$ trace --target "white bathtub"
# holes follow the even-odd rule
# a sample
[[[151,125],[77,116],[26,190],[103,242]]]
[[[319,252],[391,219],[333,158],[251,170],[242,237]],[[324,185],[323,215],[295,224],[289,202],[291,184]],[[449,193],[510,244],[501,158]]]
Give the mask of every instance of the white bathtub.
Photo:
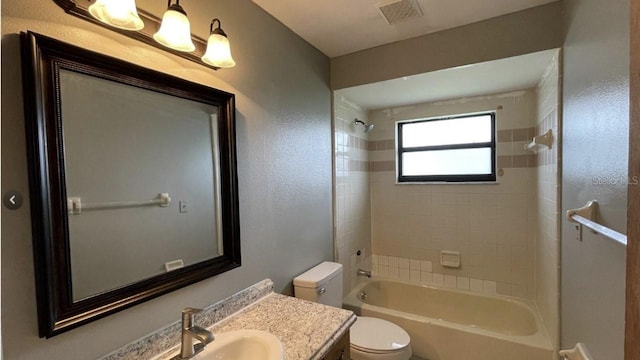
[[[406,330],[409,334],[414,355],[430,360],[550,360],[554,358],[551,343],[532,304],[514,300],[510,298],[477,294],[462,291],[423,286],[388,280],[374,279],[363,281],[344,299],[344,307],[353,311],[358,315],[375,317],[385,319],[397,324]],[[364,301],[361,295],[363,291],[367,294]]]

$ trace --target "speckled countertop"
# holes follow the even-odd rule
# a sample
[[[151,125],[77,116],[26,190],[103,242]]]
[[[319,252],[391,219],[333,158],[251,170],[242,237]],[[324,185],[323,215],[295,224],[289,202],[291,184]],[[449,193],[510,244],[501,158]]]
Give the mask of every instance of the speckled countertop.
[[[343,336],[356,319],[354,312],[273,293],[264,298],[238,313],[214,325],[212,329],[213,333],[218,333],[242,329],[251,329],[268,331],[278,337],[284,345],[286,352],[287,360],[310,360],[321,359],[341,336]]]
[[[205,308],[203,313],[196,315],[196,324],[211,330],[214,334],[241,329],[265,330],[278,337],[283,344],[286,352],[287,360],[320,360],[346,332],[356,319],[355,315],[350,311],[328,306],[274,293],[272,280],[266,279],[231,296]],[[130,343],[103,356],[99,360],[134,360],[147,359],[162,360],[169,359],[179,351],[180,344],[181,324],[179,320]]]

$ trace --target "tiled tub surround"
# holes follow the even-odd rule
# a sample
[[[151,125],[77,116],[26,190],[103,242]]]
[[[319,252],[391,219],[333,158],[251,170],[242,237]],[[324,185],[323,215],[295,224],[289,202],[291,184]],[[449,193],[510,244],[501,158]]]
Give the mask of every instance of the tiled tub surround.
[[[535,230],[537,212],[535,204],[536,156],[523,148],[535,134],[536,104],[535,88],[510,93],[421,104],[371,111],[368,120],[376,125],[376,130],[369,135],[370,147],[370,170],[372,241],[372,254],[431,262],[431,283],[442,281],[443,286],[459,287],[478,290],[481,282],[483,288],[492,289],[495,283],[495,293],[531,299],[534,295],[533,275]],[[393,147],[397,121],[486,111],[492,109],[496,110],[497,158],[498,179],[496,184],[397,184],[395,170],[395,151]],[[440,265],[440,254],[442,250],[458,251],[461,255],[461,268],[447,268]]]
[[[214,334],[229,331],[243,329],[251,329],[268,331],[280,339],[284,346],[287,360],[312,360],[321,359],[340,337],[344,335],[355,320],[353,312],[278,294],[273,292],[272,280],[266,279],[232,296],[206,308],[203,313],[196,315],[195,321],[197,325],[211,330]],[[177,321],[168,326],[105,356],[100,360],[136,360],[149,359],[160,360],[169,359],[179,351],[180,344],[181,322]]]
[[[554,136],[551,148],[543,148],[537,154],[537,204],[538,210],[536,230],[536,255],[534,265],[536,302],[546,328],[555,348],[559,349],[559,323],[560,313],[559,309],[560,289],[560,236],[563,217],[561,209],[561,164],[560,153],[562,130],[560,104],[560,80],[559,62],[560,50],[558,50],[552,63],[548,68],[538,86],[537,93],[538,98],[536,135],[540,135],[551,129]]]
[[[402,281],[417,284],[434,286],[486,294],[487,295],[494,295],[498,294],[497,281],[485,280],[463,276],[449,275],[433,271],[433,263],[430,261],[382,255],[371,255],[371,268],[372,274],[376,277]]]
[[[335,260],[343,265],[343,293],[348,293],[356,280],[354,268],[361,266],[360,260],[371,254],[371,221],[370,204],[368,134],[364,133],[364,127],[360,125],[355,126],[353,121],[357,118],[368,123],[367,112],[342,95],[338,90],[334,96],[334,192]],[[353,257],[359,249],[364,256],[357,259]]]

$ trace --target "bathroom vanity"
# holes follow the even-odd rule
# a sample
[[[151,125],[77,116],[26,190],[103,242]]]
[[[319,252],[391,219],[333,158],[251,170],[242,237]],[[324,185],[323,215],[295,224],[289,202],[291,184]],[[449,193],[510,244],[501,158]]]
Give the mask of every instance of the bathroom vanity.
[[[208,307],[201,314],[195,315],[195,324],[208,329],[215,335],[237,330],[259,330],[266,331],[274,335],[282,342],[286,355],[286,360],[328,360],[349,359],[349,329],[356,319],[354,312],[342,309],[274,293],[272,280],[266,279],[230,297]],[[161,360],[170,359],[179,352],[181,323],[176,322],[105,356],[100,360],[131,359],[146,359]],[[176,319],[181,315],[177,312]]]
[[[343,349],[347,352],[349,348],[348,335],[348,329],[355,320],[355,315],[350,311],[336,308],[278,294],[272,293],[239,313],[226,319],[215,325],[211,329],[213,334],[243,329],[253,329],[267,331],[277,336],[283,344],[286,352],[287,360],[300,359],[321,359],[334,360],[341,359],[340,355]],[[345,354],[344,359],[349,359]]]

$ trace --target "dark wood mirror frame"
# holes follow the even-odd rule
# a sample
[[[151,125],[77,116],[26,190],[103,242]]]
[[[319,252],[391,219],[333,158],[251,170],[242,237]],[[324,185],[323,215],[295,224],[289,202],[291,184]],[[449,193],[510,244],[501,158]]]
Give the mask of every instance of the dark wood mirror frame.
[[[82,49],[41,35],[29,32],[21,34],[26,133],[29,171],[31,215],[39,331],[40,337],[50,337],[142,302],[240,266],[240,244],[235,131],[235,98],[232,94],[144,68],[110,57]],[[218,121],[223,247],[223,255],[211,259],[74,302],[72,297],[66,187],[59,79],[59,70],[69,70],[218,107]]]

